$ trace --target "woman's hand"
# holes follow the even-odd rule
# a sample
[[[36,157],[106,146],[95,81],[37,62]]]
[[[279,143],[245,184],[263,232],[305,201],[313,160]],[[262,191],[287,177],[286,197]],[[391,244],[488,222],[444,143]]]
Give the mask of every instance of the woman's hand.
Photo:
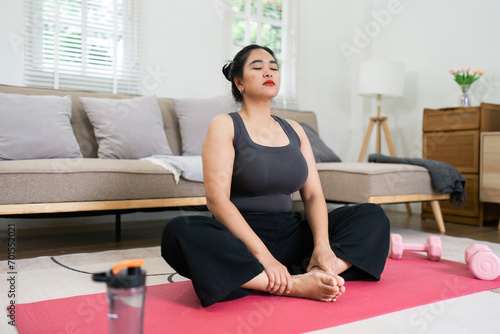
[[[306,271],[310,271],[314,267],[318,267],[325,272],[329,272],[338,275],[339,273],[340,265],[339,260],[335,254],[332,250],[329,245],[321,248],[320,246],[314,248],[309,264]]]
[[[264,266],[265,272],[268,278],[269,282],[267,287],[267,291],[271,293],[280,295],[290,293],[292,288],[293,280],[286,267],[283,265],[272,256],[260,260],[261,264]]]

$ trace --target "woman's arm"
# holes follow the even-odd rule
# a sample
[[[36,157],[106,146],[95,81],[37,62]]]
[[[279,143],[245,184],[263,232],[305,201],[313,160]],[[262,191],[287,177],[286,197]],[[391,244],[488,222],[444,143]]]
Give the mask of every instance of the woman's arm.
[[[211,121],[202,149],[202,157],[205,192],[208,208],[217,220],[226,226],[231,233],[245,244],[249,251],[264,267],[269,280],[268,291],[275,293],[282,293],[291,290],[292,279],[286,268],[274,258],[265,245],[248,224],[238,210],[230,200],[231,183],[235,154],[233,145],[234,127],[231,117],[227,115],[219,115]]]

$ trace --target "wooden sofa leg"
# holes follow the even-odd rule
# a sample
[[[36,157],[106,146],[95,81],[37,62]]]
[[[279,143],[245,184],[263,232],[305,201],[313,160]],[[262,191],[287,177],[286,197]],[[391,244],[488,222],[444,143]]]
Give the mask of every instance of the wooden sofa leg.
[[[444,222],[441,211],[439,201],[435,200],[430,202],[432,203],[431,204],[434,216],[436,221],[438,225],[439,230],[441,233],[445,233],[445,227]]]
[[[406,208],[408,216],[412,216],[413,215],[412,210],[410,204],[411,203],[405,203]]]

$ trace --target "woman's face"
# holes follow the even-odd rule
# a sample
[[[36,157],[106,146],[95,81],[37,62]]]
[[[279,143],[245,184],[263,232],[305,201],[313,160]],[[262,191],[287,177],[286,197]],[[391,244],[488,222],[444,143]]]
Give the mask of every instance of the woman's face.
[[[243,92],[243,98],[267,98],[272,99],[278,94],[280,86],[280,75],[277,62],[272,55],[263,49],[252,50],[244,66],[243,73],[243,78],[236,78],[235,82],[239,90]]]

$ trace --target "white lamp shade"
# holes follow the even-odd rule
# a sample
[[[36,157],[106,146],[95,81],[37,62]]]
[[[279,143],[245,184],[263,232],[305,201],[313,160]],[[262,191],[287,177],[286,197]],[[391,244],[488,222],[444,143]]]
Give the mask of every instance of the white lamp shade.
[[[397,62],[377,60],[372,60],[368,61],[365,61],[360,64],[359,79],[359,84],[358,91],[360,95],[371,97],[397,97],[403,95],[405,74],[405,65]]]

